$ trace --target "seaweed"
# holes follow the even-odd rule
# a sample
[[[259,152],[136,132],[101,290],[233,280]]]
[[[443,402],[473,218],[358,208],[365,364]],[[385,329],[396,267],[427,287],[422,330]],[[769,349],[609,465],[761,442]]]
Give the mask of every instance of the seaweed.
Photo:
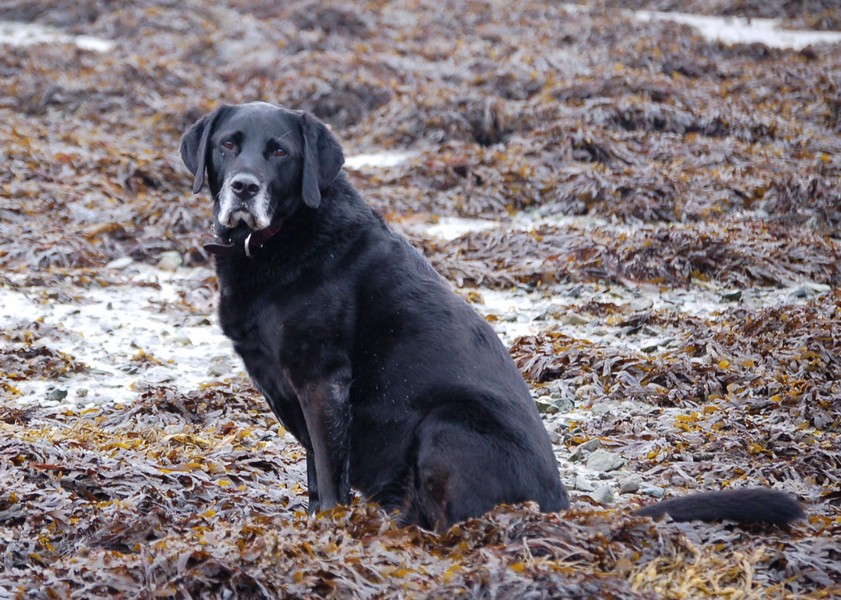
[[[338,2],[235,0],[205,5],[144,0],[126,3],[11,0],[0,5],[0,18],[59,28],[65,41],[2,47],[0,114],[9,134],[0,138],[0,290],[32,304],[89,308],[91,295],[160,293],[148,311],[172,324],[173,335],[114,351],[114,371],[137,382],[122,405],[95,394],[99,369],[67,350],[80,335],[68,324],[5,313],[0,352],[0,588],[22,597],[158,596],[216,597],[830,597],[839,591],[841,313],[839,243],[841,172],[841,52],[820,44],[799,51],[707,41],[686,25],[637,21],[624,9],[687,10],[709,14],[778,18],[792,28],[838,29],[839,9],[829,0],[749,2],[592,1],[586,10],[554,2]],[[310,519],[306,515],[304,450],[278,424],[259,395],[238,375],[228,348],[206,358],[213,371],[201,385],[162,387],[156,377],[183,325],[210,332],[216,287],[202,243],[210,233],[211,208],[205,195],[193,195],[176,151],[182,130],[219,104],[264,100],[313,111],[333,127],[348,155],[386,151],[409,153],[396,167],[347,170],[360,192],[431,259],[438,270],[498,328],[517,318],[481,305],[483,295],[540,296],[543,308],[527,315],[532,333],[512,335],[511,353],[542,405],[565,481],[573,491],[573,511],[545,516],[532,505],[502,507],[441,534],[396,526],[390,515],[362,500]],[[784,530],[650,522],[627,511],[654,495],[763,484],[793,491],[805,504],[808,520]],[[603,504],[575,487],[579,466],[569,463],[596,442],[621,455],[624,476],[639,478],[642,488]],[[429,236],[423,226],[444,217],[481,218],[496,225],[446,240]],[[71,43],[77,35],[102,37],[114,45],[104,54]],[[688,310],[691,298],[706,293],[720,299],[710,310]],[[176,293],[166,296],[152,266],[171,274]],[[150,266],[136,277],[121,270],[139,262]],[[20,390],[30,383],[41,391],[35,401]],[[85,391],[66,391],[83,377]]]

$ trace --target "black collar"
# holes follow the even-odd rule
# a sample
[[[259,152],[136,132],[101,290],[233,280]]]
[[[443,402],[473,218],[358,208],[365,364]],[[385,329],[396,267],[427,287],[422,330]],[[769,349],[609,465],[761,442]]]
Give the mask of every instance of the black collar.
[[[250,232],[246,237],[242,244],[235,244],[229,240],[217,241],[210,242],[203,245],[204,250],[210,254],[216,256],[228,257],[233,256],[244,256],[248,258],[253,258],[254,254],[261,249],[263,245],[276,235],[281,229],[283,225],[283,219],[271,224],[269,227],[256,231]]]

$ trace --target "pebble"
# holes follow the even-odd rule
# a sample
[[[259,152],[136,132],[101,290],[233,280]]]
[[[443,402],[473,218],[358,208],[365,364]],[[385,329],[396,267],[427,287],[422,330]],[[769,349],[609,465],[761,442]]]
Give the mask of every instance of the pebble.
[[[650,310],[653,306],[653,299],[646,297],[639,297],[631,300],[627,305],[635,312],[640,312]]]
[[[635,493],[639,491],[640,487],[640,483],[635,477],[631,477],[621,480],[620,479],[619,491],[618,489],[619,494],[626,494]]]
[[[615,412],[617,407],[616,404],[610,401],[601,401],[594,404],[591,409],[591,413],[596,416],[600,416],[611,413]]]
[[[144,373],[144,379],[149,382],[159,384],[171,382],[176,380],[176,373],[162,366],[154,366]]]
[[[603,485],[598,488],[591,494],[591,498],[597,502],[604,505],[611,505],[614,501],[614,495],[612,489],[610,485]]]
[[[550,396],[546,395],[538,397],[535,401],[536,405],[540,413],[545,414],[556,414],[559,412],[559,408],[555,404]]]
[[[157,264],[158,268],[167,271],[174,271],[183,264],[183,259],[180,253],[173,251],[162,252]]]
[[[588,453],[600,447],[600,441],[598,438],[594,438],[577,446],[570,455],[569,460],[574,462],[582,459],[586,453]]]
[[[649,487],[642,488],[640,492],[641,494],[655,498],[661,498],[665,495],[665,490],[659,487],[653,486]]]
[[[220,377],[231,376],[233,369],[233,365],[231,359],[224,355],[217,355],[211,359],[209,367],[206,374],[211,377]]]
[[[593,394],[596,390],[595,386],[589,384],[580,386],[580,387],[576,389],[575,394],[576,398],[581,398],[588,397]]]
[[[122,270],[134,263],[134,261],[131,257],[125,256],[113,260],[106,264],[105,268],[107,269]]]
[[[67,390],[58,388],[55,388],[48,391],[46,395],[46,400],[50,402],[61,402],[66,398],[68,394]]]
[[[589,320],[581,315],[572,312],[566,314],[563,318],[561,322],[565,325],[570,326],[581,326],[589,324]]]
[[[587,459],[587,467],[595,471],[602,472],[609,472],[620,468],[625,464],[625,460],[621,457],[615,454],[602,449],[597,449],[592,452]]]
[[[591,492],[595,491],[595,488],[591,482],[587,478],[582,475],[576,475],[574,482],[574,489],[579,491],[586,492]]]

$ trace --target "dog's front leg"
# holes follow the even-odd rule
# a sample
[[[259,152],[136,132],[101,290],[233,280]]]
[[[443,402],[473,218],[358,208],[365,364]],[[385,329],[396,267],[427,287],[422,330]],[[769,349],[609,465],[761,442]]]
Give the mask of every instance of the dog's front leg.
[[[350,499],[349,470],[349,438],[348,434],[350,374],[349,370],[340,370],[322,379],[304,384],[301,389],[300,400],[310,437],[313,457],[307,456],[308,483],[316,482],[315,503],[310,489],[310,514],[315,513],[311,505],[315,504],[318,510],[327,510],[341,503],[348,503]]]
[[[307,474],[308,496],[308,512],[311,517],[321,510],[318,489],[318,481],[315,460],[313,451],[308,451],[306,457]]]

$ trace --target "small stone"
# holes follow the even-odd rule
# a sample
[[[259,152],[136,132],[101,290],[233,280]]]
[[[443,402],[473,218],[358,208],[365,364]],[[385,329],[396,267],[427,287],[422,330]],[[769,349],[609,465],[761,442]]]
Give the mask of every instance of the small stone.
[[[53,388],[47,392],[46,399],[51,402],[61,402],[66,398],[68,394],[67,390],[57,388]]]
[[[629,494],[638,492],[640,488],[640,482],[635,478],[632,477],[620,480],[619,490],[619,494]]]
[[[581,475],[576,475],[574,482],[574,489],[579,491],[586,492],[592,492],[596,489],[588,479]]]
[[[653,306],[653,299],[646,297],[642,297],[638,298],[634,298],[628,303],[630,307],[634,312],[638,312],[650,310]]]
[[[558,408],[553,402],[551,397],[547,395],[541,396],[535,400],[536,405],[540,413],[545,414],[555,414],[559,412]]]
[[[211,359],[209,369],[208,367],[207,375],[211,377],[223,377],[232,375],[233,366],[230,358],[224,355],[217,355]]]
[[[590,496],[597,502],[604,505],[611,505],[614,501],[614,495],[612,489],[610,485],[602,485],[593,492]]]
[[[588,451],[592,451],[600,448],[601,443],[598,438],[593,438],[579,445],[578,448]]]
[[[160,366],[154,366],[144,374],[144,379],[149,382],[159,384],[171,382],[176,380],[176,374],[167,368]]]
[[[113,260],[106,264],[105,268],[107,269],[120,270],[124,269],[131,265],[134,261],[131,257],[125,256]]]
[[[734,290],[732,291],[728,291],[721,294],[721,299],[725,301],[737,301],[741,299],[743,294],[742,290]]]
[[[594,438],[581,444],[574,449],[569,458],[570,461],[575,462],[581,460],[584,456],[586,454],[600,447],[600,442],[598,438]]]
[[[553,401],[559,412],[564,412],[562,413],[571,412],[574,408],[574,404],[572,400],[568,398],[564,397],[554,397]]]
[[[563,318],[561,322],[565,325],[572,326],[581,326],[585,325],[589,323],[588,319],[576,313],[572,312],[566,314]]]
[[[76,391],[76,396],[79,398],[83,398],[87,397],[89,392],[87,388],[78,388]]]
[[[183,259],[180,253],[173,251],[162,252],[157,264],[158,268],[167,271],[174,271],[183,264]]]
[[[602,449],[597,449],[590,454],[587,460],[587,467],[595,471],[602,472],[609,472],[621,468],[625,463],[624,459],[617,455]]]
[[[640,347],[641,352],[646,353],[654,353],[661,344],[659,341],[654,341]]]
[[[653,486],[651,487],[642,488],[640,492],[641,494],[655,498],[661,498],[665,495],[665,490],[659,487]]]
[[[190,338],[185,336],[180,336],[172,339],[172,343],[183,346],[192,346],[192,342]]]
[[[610,401],[602,401],[593,405],[590,411],[595,416],[602,416],[608,414],[614,413],[616,408],[615,404]]]

